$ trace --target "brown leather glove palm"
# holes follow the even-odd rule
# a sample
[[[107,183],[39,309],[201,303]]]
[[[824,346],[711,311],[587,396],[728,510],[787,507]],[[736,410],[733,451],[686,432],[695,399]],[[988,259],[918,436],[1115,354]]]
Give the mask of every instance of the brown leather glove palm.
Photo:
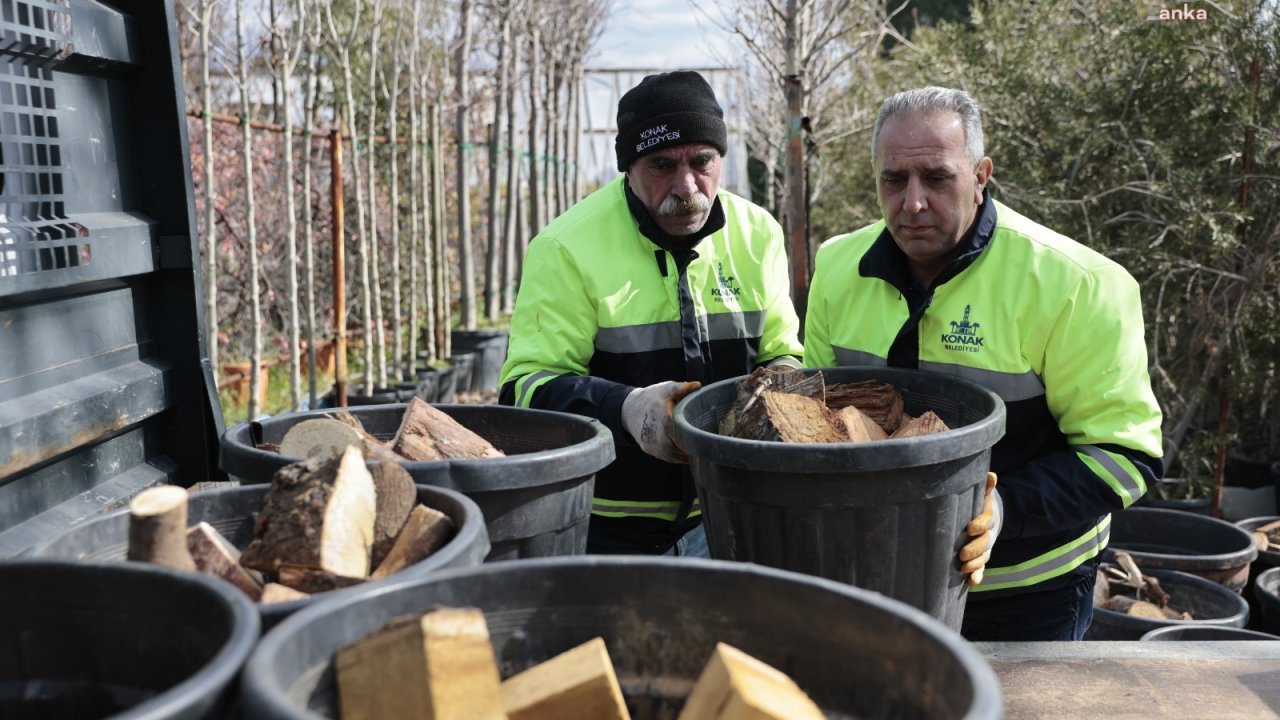
[[[969,575],[967,583],[971,586],[976,586],[982,582],[984,571],[1002,524],[1003,503],[996,489],[997,477],[994,472],[987,472],[984,501],[982,512],[966,526],[966,534],[973,539],[963,546],[959,554],[960,571]]]

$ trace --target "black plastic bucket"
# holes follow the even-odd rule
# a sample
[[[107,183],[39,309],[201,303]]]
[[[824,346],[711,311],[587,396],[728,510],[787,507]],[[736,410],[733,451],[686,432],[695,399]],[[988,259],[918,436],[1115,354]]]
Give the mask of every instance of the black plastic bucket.
[[[1256,577],[1252,591],[1261,616],[1257,624],[1259,630],[1280,633],[1280,567],[1267,569]]]
[[[718,421],[735,400],[737,379],[715,383],[687,397],[674,409],[676,441],[690,456],[713,558],[743,560],[819,576],[874,590],[923,610],[954,629],[959,629],[968,588],[955,556],[966,539],[964,528],[981,510],[991,448],[1004,433],[1005,407],[999,397],[983,387],[951,376],[894,368],[846,367],[822,370],[828,384],[872,380],[890,383],[903,395],[906,411],[915,415],[932,408],[953,430],[935,435],[862,444],[796,444],[745,440],[717,435]]]
[[[489,543],[480,509],[472,500],[455,491],[424,485],[418,485],[418,501],[449,516],[457,528],[455,537],[425,560],[407,567],[391,577],[288,602],[259,605],[264,629],[272,627],[289,615],[317,601],[336,595],[352,593],[405,578],[427,575],[443,569],[479,565],[489,551]],[[129,511],[125,509],[90,519],[69,529],[52,540],[29,551],[28,556],[103,562],[124,561],[127,552]],[[252,539],[254,519],[261,508],[270,485],[261,484],[192,493],[189,498],[188,521],[192,525],[202,521],[209,523],[239,549],[244,550]]]
[[[1002,712],[999,686],[993,671],[968,643],[922,613],[882,596],[826,580],[745,564],[703,560],[626,557],[585,557],[530,560],[455,571],[427,581],[411,581],[376,593],[325,604],[296,615],[264,638],[245,669],[243,688],[245,715],[250,720],[337,717],[332,657],[339,648],[372,632],[396,616],[423,612],[437,605],[477,607],[485,612],[501,675],[505,678],[597,636],[604,637],[633,720],[675,717],[718,640],[733,645],[788,674],[832,718],[1000,718]]]
[[[456,391],[457,377],[453,367],[451,366],[438,369],[437,376],[435,399],[431,402],[435,404],[449,404],[454,402],[456,398]]]
[[[13,560],[0,564],[0,718],[31,720],[114,718],[121,720],[184,720],[224,718],[235,696],[237,676],[259,636],[259,619],[253,604],[240,591],[219,580],[138,563],[100,565],[44,560]]]
[[[433,369],[428,372],[418,374],[417,384],[414,390],[413,395],[420,398],[426,402],[433,404],[437,402],[437,396],[439,389],[440,374]]]
[[[1149,631],[1140,638],[1141,641],[1280,641],[1280,637],[1266,633],[1240,628],[1197,625],[1189,626],[1169,626]]]
[[[475,357],[469,389],[473,391],[494,390],[498,389],[502,367],[507,354],[509,330],[505,329],[478,329],[476,330],[453,330],[451,336],[451,346],[454,352],[472,353]]]
[[[1248,579],[1249,565],[1257,557],[1257,550],[1251,534],[1227,522],[1193,513],[1164,509],[1132,507],[1113,515],[1109,543],[1104,559],[1114,562],[1115,552],[1122,550],[1130,554],[1140,568],[1178,570],[1200,576],[1223,585],[1238,593],[1242,591]]]
[[[1191,621],[1158,619],[1139,617],[1095,606],[1092,623],[1086,633],[1085,640],[1137,640],[1151,630],[1169,626],[1181,627],[1200,625],[1243,628],[1249,620],[1249,606],[1240,595],[1220,584],[1196,575],[1172,570],[1149,570],[1143,567],[1143,573],[1157,578],[1162,588],[1180,601],[1174,609],[1188,611],[1197,619]]]
[[[1262,628],[1265,623],[1261,608],[1258,603],[1257,594],[1254,589],[1258,578],[1267,570],[1274,567],[1280,567],[1280,550],[1276,549],[1259,550],[1256,559],[1250,564],[1248,582],[1243,593],[1249,604],[1251,613],[1250,627]],[[1235,525],[1251,535],[1258,528],[1276,521],[1280,521],[1280,516],[1260,516],[1237,521]],[[1275,629],[1280,630],[1280,626]]]
[[[596,472],[614,460],[613,434],[598,421],[572,414],[490,405],[443,405],[437,407],[508,454],[506,458],[402,463],[416,482],[456,490],[475,500],[484,514],[492,547],[488,561],[584,553]],[[266,483],[278,468],[297,460],[258,447],[259,442],[278,443],[294,424],[324,414],[324,410],[276,416],[256,424],[242,423],[230,428],[222,438],[220,468],[245,483]],[[350,410],[375,437],[393,438],[407,405],[400,404],[354,408]]]
[[[348,387],[347,396],[347,406],[360,406],[377,405],[400,402],[399,392],[394,388],[380,387],[375,386],[372,393],[366,392],[363,385],[353,385]]]
[[[449,359],[454,371],[456,393],[469,392],[472,388],[472,380],[476,357],[474,353],[468,352],[455,352]]]

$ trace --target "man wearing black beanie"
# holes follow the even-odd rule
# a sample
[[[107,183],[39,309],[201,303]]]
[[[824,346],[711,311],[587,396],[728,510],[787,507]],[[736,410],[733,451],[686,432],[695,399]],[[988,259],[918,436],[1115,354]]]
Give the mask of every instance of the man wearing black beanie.
[[[684,452],[673,442],[671,411],[678,400],[701,385],[746,374],[763,364],[799,365],[798,320],[789,296],[788,266],[781,227],[765,210],[719,187],[722,158],[729,144],[722,110],[709,83],[696,72],[680,71],[648,76],[619,100],[615,148],[621,177],[583,199],[542,230],[528,248],[513,319],[500,399],[504,404],[577,413],[598,419],[613,432],[617,460],[597,474],[586,548],[592,553],[707,555],[698,503]]]

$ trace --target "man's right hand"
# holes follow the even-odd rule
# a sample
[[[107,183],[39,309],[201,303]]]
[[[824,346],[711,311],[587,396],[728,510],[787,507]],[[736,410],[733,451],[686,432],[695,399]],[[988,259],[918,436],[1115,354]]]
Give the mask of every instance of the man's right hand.
[[[688,463],[688,456],[675,445],[673,438],[672,410],[678,401],[700,387],[700,383],[668,381],[632,390],[623,402],[621,416],[623,427],[636,441],[645,453],[665,461],[675,463]]]

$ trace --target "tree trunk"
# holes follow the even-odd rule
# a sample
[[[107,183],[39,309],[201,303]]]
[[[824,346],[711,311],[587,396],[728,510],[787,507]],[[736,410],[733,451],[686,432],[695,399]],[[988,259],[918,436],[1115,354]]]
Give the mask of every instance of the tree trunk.
[[[463,327],[469,330],[476,327],[474,260],[471,236],[470,170],[469,156],[472,146],[469,140],[469,111],[470,99],[469,76],[469,59],[471,51],[471,0],[461,0],[460,17],[460,39],[457,50],[455,72],[458,107],[456,112],[457,180],[458,240],[461,280],[460,285],[460,314]]]
[[[301,395],[300,328],[297,239],[296,194],[294,183],[293,124],[291,79],[293,66],[296,59],[292,48],[286,45],[283,49],[284,55],[279,74],[284,119],[283,150],[285,189],[287,280],[289,330],[289,357],[290,409],[298,410]],[[299,3],[297,21],[305,32],[306,13],[304,4]],[[272,24],[274,30],[279,19],[273,15]],[[274,0],[270,8],[275,12]]]
[[[542,55],[540,26],[535,22],[532,28],[529,44],[530,51],[529,66],[529,118],[528,127],[529,183],[529,235],[541,231],[545,224],[545,206],[543,200],[541,163],[545,153],[539,145],[539,141],[543,138],[541,103],[542,99],[541,89],[542,73],[541,61]]]
[[[260,414],[259,399],[260,373],[262,354],[262,336],[259,285],[259,265],[257,252],[252,150],[252,133],[249,120],[250,116],[248,73],[245,49],[243,10],[243,0],[236,1],[237,64],[238,68],[242,139],[242,149],[246,210],[247,241],[249,253],[249,279],[248,284],[251,308],[252,345],[250,361],[250,389],[248,405],[248,418],[255,421]]]
[[[422,139],[420,133],[417,89],[418,85],[420,34],[415,31],[410,49],[408,95],[410,133],[408,162],[410,166],[409,211],[410,222],[408,251],[409,285],[409,331],[406,354],[409,364],[411,381],[417,358],[417,344],[419,329],[419,293],[418,272],[419,244],[424,238],[420,232],[419,215],[419,194],[421,190],[420,144]],[[419,28],[421,0],[413,0],[412,28]]]
[[[493,117],[488,157],[489,165],[489,201],[487,211],[487,247],[484,300],[486,318],[492,324],[496,324],[499,317],[499,285],[501,281],[501,261],[503,256],[502,229],[499,218],[503,218],[501,186],[500,161],[506,145],[503,129],[508,91],[508,58],[511,41],[511,0],[498,10],[501,14],[496,70],[496,82]]]
[[[801,124],[804,113],[804,78],[799,65],[800,39],[798,35],[797,0],[788,0],[785,43],[787,76],[783,79],[786,85],[788,138],[786,148],[786,175],[787,201],[786,224],[792,276],[792,298],[798,312],[803,318],[807,302],[809,264],[808,255],[808,238],[803,135]]]
[[[203,138],[205,203],[204,210],[206,255],[205,259],[206,285],[205,308],[209,359],[216,378],[219,365],[219,334],[217,304],[218,290],[217,286],[218,272],[217,251],[216,188],[214,167],[212,127],[210,74],[210,27],[216,0],[200,0],[199,9],[200,19],[201,89],[201,98]]]
[[[376,153],[377,82],[376,73],[380,52],[380,29],[382,17],[382,0],[373,0],[372,33],[368,82],[368,128],[367,147],[369,207],[369,243],[370,250],[369,263],[372,279],[371,287],[374,313],[372,326],[366,326],[366,343],[372,343],[374,347],[378,387],[387,387],[386,325],[383,310],[382,288],[383,288],[378,228]],[[366,386],[366,392],[372,395],[373,389]]]
[[[308,408],[314,408],[318,405],[316,331],[315,260],[315,246],[313,234],[312,176],[314,159],[313,136],[311,131],[316,122],[318,83],[318,37],[313,29],[307,37],[307,74],[304,118],[306,123],[304,134],[306,159],[303,170],[303,225],[306,322],[306,337],[308,357]]]
[[[439,104],[432,104],[431,109],[432,184],[432,200],[433,238],[435,246],[436,292],[435,297],[436,323],[435,330],[437,359],[444,359],[450,356],[451,335],[449,261],[445,226],[444,171],[442,141],[442,114]]]
[[[520,214],[520,202],[519,167],[516,150],[518,135],[516,120],[516,90],[518,86],[517,78],[522,44],[518,40],[509,44],[511,51],[508,66],[510,75],[506,93],[508,141],[506,160],[506,194],[507,198],[502,246],[503,250],[501,312],[508,317],[513,313],[516,275],[516,254],[518,226],[517,220]],[[516,3],[513,12],[522,12],[523,3]]]
[[[397,23],[396,37],[392,45],[397,56],[393,64],[388,121],[390,188],[392,275],[392,375],[397,384],[403,380],[402,368],[404,360],[401,285],[401,267],[403,261],[400,244],[400,206],[398,157],[400,150],[398,142],[398,115],[401,66],[399,55],[401,48],[403,23]],[[413,360],[411,355],[408,360],[411,365]]]

